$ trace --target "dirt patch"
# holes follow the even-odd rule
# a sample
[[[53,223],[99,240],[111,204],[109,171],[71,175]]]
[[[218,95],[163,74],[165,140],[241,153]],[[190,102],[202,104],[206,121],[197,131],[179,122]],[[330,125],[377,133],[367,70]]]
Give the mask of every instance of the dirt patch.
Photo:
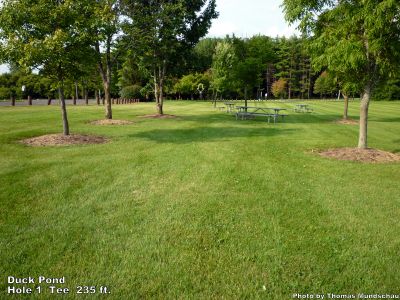
[[[45,135],[27,139],[22,140],[21,143],[31,146],[61,146],[70,145],[91,144],[101,144],[107,142],[106,138],[99,136],[73,134],[66,136],[62,134],[48,134],[50,135]]]
[[[346,119],[339,119],[341,120],[336,120],[335,122],[336,124],[351,125],[359,125],[359,121],[357,120],[350,119],[344,120]]]
[[[161,119],[165,119],[178,118],[178,117],[174,115],[164,114],[160,115],[162,114],[151,114],[153,115],[149,115],[139,116],[142,118],[148,118]]]
[[[317,151],[319,155],[325,157],[334,158],[340,160],[358,161],[362,162],[371,163],[400,162],[400,156],[392,153],[380,150],[372,149],[347,148],[338,148],[336,149],[332,149]]]
[[[109,119],[105,119],[103,120],[97,120],[90,122],[90,124],[95,125],[126,125],[133,124],[133,122],[125,120],[119,120]]]

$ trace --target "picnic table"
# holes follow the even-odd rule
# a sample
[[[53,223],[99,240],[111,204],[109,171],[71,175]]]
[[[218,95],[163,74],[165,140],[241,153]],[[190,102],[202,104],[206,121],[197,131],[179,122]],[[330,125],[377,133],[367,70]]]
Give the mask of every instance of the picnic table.
[[[285,116],[288,116],[285,114],[280,114],[280,111],[287,110],[284,108],[274,108],[262,107],[240,106],[236,106],[237,110],[238,110],[236,114],[236,119],[242,119],[242,120],[256,117],[257,116],[267,117],[269,123],[271,118],[273,118],[275,124],[278,117],[282,117],[282,121]]]
[[[295,108],[294,109],[295,112],[302,112],[306,113],[311,112],[314,110],[307,104],[296,104]]]
[[[228,113],[233,112],[235,103],[229,102],[224,102],[224,103],[226,106],[226,112]]]

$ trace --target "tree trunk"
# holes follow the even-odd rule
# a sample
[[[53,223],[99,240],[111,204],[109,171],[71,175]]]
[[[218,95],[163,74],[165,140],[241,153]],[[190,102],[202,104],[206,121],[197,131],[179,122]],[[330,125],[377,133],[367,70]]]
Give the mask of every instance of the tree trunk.
[[[82,84],[81,94],[82,98],[80,99],[85,99],[85,94],[86,90],[83,83]]]
[[[247,100],[247,86],[245,86],[244,90],[245,104],[245,111],[247,112],[248,101]]]
[[[107,119],[112,119],[112,110],[110,92],[110,86],[109,82],[105,81],[104,83],[103,81],[104,91],[105,108],[106,112],[105,117]]]
[[[368,112],[370,100],[371,90],[371,85],[369,82],[364,88],[363,96],[362,97],[360,107],[360,118],[359,137],[358,148],[362,149],[366,149],[367,147],[367,138],[368,116]]]
[[[74,103],[72,104],[76,105],[77,100],[79,99],[78,88],[77,82],[75,82],[75,94]]]
[[[32,99],[31,95],[28,95],[28,105],[32,105]]]
[[[52,100],[50,96],[48,96],[48,98],[47,105],[51,105]]]
[[[97,90],[95,90],[95,96],[97,105],[100,105],[100,99],[99,94]]]
[[[155,88],[156,104],[157,113],[161,115],[163,114],[163,91],[164,79],[166,67],[166,61],[164,60],[162,64],[162,66],[159,66],[158,71],[158,77],[156,73],[156,69],[154,72]]]
[[[162,115],[163,113],[163,79],[160,78],[159,81],[160,79],[159,86],[159,99],[157,105],[157,110],[158,114]]]
[[[60,101],[62,115],[63,127],[63,134],[65,135],[69,135],[69,126],[68,121],[66,108],[64,96],[64,92],[62,84],[62,82],[58,89]]]
[[[89,104],[88,97],[88,92],[86,88],[85,87],[84,92],[85,104],[88,105]]]
[[[11,105],[14,106],[15,106],[15,102],[16,102],[15,96],[12,96],[11,99]]]
[[[111,65],[112,65],[111,58],[111,48],[112,36],[107,36],[106,46],[105,64],[103,64],[101,51],[100,50],[100,44],[96,43],[95,47],[98,54],[98,66],[99,70],[102,80],[104,92],[104,96],[103,101],[105,101],[105,119],[112,119],[112,115],[111,90],[110,91],[111,83],[111,72],[112,74]]]
[[[75,93],[72,97],[73,103],[73,105],[76,105],[76,98]]]
[[[349,98],[347,93],[342,93],[344,98],[344,110],[343,119],[346,120],[348,119],[348,110]]]

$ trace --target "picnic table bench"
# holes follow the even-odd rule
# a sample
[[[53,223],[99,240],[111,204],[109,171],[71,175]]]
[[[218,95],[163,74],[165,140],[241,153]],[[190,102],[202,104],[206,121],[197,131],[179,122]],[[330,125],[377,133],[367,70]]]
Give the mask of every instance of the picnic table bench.
[[[236,115],[236,119],[252,119],[256,117],[256,116],[267,117],[268,123],[270,123],[270,120],[273,119],[275,124],[279,117],[283,118],[288,115],[278,113],[282,110],[287,110],[283,108],[275,108],[255,107],[237,106],[238,111],[237,111]],[[248,111],[248,109],[254,110],[252,111]],[[272,110],[275,112],[270,112]]]
[[[296,104],[295,108],[294,106],[294,111],[296,112],[309,113],[310,113],[314,110],[307,104]]]
[[[224,102],[224,103],[226,106],[226,112],[228,113],[233,112],[235,103],[229,102]]]

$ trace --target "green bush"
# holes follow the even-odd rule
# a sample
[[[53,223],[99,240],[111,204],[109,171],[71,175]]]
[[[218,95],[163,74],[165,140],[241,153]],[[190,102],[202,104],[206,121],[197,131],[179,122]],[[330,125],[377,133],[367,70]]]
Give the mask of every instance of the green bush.
[[[141,98],[141,91],[142,87],[139,85],[131,85],[125,87],[120,90],[120,97],[130,99]]]

